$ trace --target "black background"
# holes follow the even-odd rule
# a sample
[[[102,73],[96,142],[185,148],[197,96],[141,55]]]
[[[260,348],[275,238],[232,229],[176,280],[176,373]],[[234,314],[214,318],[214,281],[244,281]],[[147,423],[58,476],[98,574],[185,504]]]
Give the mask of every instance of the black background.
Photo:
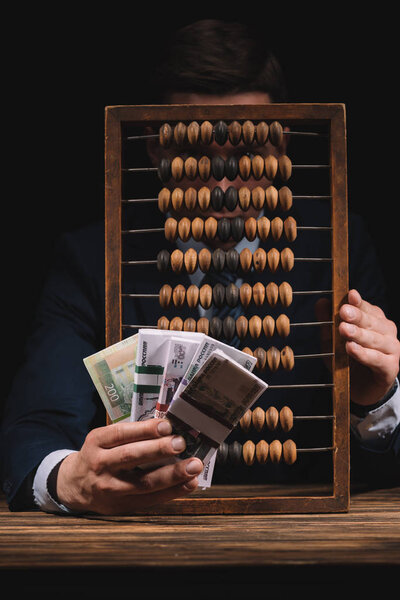
[[[155,63],[171,30],[199,18],[222,18],[239,21],[257,21],[265,30],[266,44],[275,50],[286,75],[291,100],[297,102],[341,102],[346,104],[348,135],[348,184],[350,209],[364,216],[376,245],[388,287],[389,317],[400,324],[400,311],[397,300],[398,255],[397,188],[398,159],[396,149],[397,119],[397,42],[392,27],[396,20],[381,3],[379,15],[366,9],[349,14],[336,3],[320,3],[317,8],[303,5],[297,15],[291,7],[279,10],[256,4],[241,8],[250,14],[231,14],[231,8],[219,4],[220,9],[186,16],[188,7],[170,4],[163,10],[156,5],[127,8],[105,4],[104,13],[82,14],[81,10],[61,8],[58,14],[23,13],[23,19],[9,24],[13,35],[3,64],[3,131],[10,128],[3,192],[2,252],[3,258],[3,345],[9,349],[3,361],[6,391],[19,361],[55,241],[62,233],[103,217],[104,195],[104,109],[105,105],[145,103]]]

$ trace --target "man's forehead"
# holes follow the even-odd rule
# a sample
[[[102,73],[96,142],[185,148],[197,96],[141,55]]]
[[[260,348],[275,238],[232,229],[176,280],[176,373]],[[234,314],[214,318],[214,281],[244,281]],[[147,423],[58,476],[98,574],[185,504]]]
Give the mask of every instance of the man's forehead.
[[[271,98],[268,93],[260,91],[251,91],[247,92],[243,92],[224,94],[209,94],[185,92],[170,92],[167,97],[168,103],[175,104],[207,104],[214,105],[225,104],[244,105],[248,104],[252,105],[257,104],[268,104],[272,102]]]

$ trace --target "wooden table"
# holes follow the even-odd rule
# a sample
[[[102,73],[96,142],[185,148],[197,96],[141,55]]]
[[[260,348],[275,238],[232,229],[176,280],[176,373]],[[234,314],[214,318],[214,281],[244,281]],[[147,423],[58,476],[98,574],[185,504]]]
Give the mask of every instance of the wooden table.
[[[352,493],[350,512],[338,514],[282,515],[161,515],[125,517],[64,517],[38,512],[10,513],[3,498],[0,504],[0,575],[2,583],[23,587],[27,585],[89,585],[104,590],[106,586],[134,586],[146,585],[146,589],[171,590],[185,585],[212,586],[214,590],[233,582],[237,586],[249,585],[265,587],[289,588],[296,585],[342,584],[349,576],[358,589],[362,582],[369,588],[380,581],[380,577],[393,581],[400,571],[400,488]]]

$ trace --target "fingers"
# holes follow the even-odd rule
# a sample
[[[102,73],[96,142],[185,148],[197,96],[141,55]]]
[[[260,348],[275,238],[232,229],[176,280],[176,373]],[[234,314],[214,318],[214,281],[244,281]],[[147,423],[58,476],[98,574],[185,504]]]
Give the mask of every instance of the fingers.
[[[137,495],[145,495],[172,488],[180,485],[185,486],[190,490],[194,489],[198,484],[197,477],[203,469],[203,463],[197,458],[190,458],[182,461],[180,460],[172,464],[168,464],[153,470],[148,471],[137,469],[132,473],[128,474],[122,485],[126,484],[125,493]]]
[[[350,356],[373,371],[381,376],[383,381],[385,379],[391,383],[393,382],[398,371],[399,361],[395,354],[389,355],[372,348],[364,347],[353,341],[346,342],[346,350]]]
[[[361,299],[361,297],[356,290],[350,290],[348,297],[349,303],[344,305],[340,308],[339,315],[342,320],[347,323],[352,324],[360,328],[375,331],[383,335],[388,335],[393,337],[397,337],[397,330],[395,324],[387,318],[381,308]]]
[[[111,448],[139,441],[157,438],[171,434],[172,430],[170,422],[166,419],[149,419],[145,421],[117,423],[95,429],[92,433],[93,442],[101,448]]]

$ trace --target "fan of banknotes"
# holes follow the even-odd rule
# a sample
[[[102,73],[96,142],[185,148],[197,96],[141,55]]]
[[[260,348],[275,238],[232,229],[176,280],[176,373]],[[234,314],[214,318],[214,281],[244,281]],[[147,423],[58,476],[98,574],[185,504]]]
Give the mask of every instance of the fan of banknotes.
[[[171,421],[174,432],[184,436],[186,440],[186,450],[180,457],[197,456],[206,465],[199,480],[200,487],[208,487],[211,483],[213,468],[217,449],[237,424],[243,415],[269,386],[252,373],[257,358],[201,333],[153,329],[140,329],[138,333],[85,358],[84,363],[100,396],[112,423],[123,421],[139,421],[155,417],[167,418]]]

